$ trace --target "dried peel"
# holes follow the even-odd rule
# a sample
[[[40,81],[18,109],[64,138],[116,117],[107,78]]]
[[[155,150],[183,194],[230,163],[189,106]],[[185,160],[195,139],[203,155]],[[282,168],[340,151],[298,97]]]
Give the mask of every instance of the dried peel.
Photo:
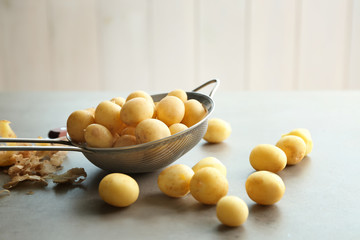
[[[66,173],[58,175],[54,174],[56,172],[62,169],[62,164],[67,155],[67,152],[61,151],[0,151],[0,167],[6,166],[10,166],[5,172],[11,177],[10,181],[2,186],[6,189],[1,191],[0,192],[10,192],[7,190],[16,186],[21,182],[28,181],[36,182],[44,186],[48,186],[47,179],[52,178],[54,183],[81,183],[86,179],[87,175],[83,168],[74,168],[67,171]],[[0,137],[10,137],[15,138],[16,136],[10,126],[10,122],[6,120],[0,120]],[[18,144],[10,143],[7,145],[20,145]],[[46,146],[51,144],[36,144]],[[31,145],[30,143],[25,145]]]
[[[71,184],[75,183],[79,183],[83,182],[86,178],[87,177],[87,173],[85,172],[84,168],[73,168],[62,174],[56,175],[57,174],[52,174],[51,173],[50,178],[52,178],[54,183],[62,184],[63,183],[71,183]]]

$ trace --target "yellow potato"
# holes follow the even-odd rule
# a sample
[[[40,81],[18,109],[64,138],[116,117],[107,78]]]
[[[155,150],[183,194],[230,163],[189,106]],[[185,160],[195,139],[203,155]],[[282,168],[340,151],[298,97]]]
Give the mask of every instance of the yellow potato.
[[[89,111],[95,118],[95,109],[96,108],[93,107],[85,109],[87,111]]]
[[[174,123],[176,124],[172,124],[169,128],[169,129],[171,133],[171,135],[173,135],[180,132],[185,130],[189,128],[184,124],[180,123]]]
[[[120,97],[115,97],[110,100],[110,101],[120,106],[121,107],[123,106],[126,100],[124,98]]]
[[[197,163],[192,168],[194,172],[198,172],[201,169],[207,167],[211,167],[215,168],[221,172],[225,177],[227,173],[227,170],[223,163],[221,161],[214,157],[207,157],[202,159]]]
[[[0,120],[0,137],[7,138],[15,138],[17,137],[15,133],[10,126],[10,123],[12,122],[5,120]],[[8,166],[12,165],[16,162],[16,158],[12,158],[13,154],[15,154],[18,152],[16,151],[0,151],[0,167]],[[15,146],[20,144],[14,143],[6,143],[6,145],[11,146]]]
[[[294,165],[300,162],[304,157],[306,153],[306,145],[303,139],[297,136],[293,135],[289,135],[287,136],[283,136],[276,144],[276,146],[283,150],[285,152],[287,159],[287,164],[290,165]]]
[[[223,197],[227,194],[228,190],[228,182],[225,176],[221,173],[216,168],[210,167],[205,167],[196,172],[192,178],[190,182],[190,192],[193,197],[198,201],[204,204],[214,205]]]
[[[93,114],[90,111],[86,110],[77,110],[70,114],[70,115],[67,120],[67,132],[69,135],[72,141],[79,143],[81,143],[85,142],[84,133],[85,130],[89,125],[94,123],[95,121]]]
[[[89,147],[100,148],[108,148],[112,147],[113,143],[113,136],[111,132],[104,126],[99,124],[93,123],[95,124],[90,124],[85,130],[85,135],[84,133],[85,140],[87,144]]]
[[[247,179],[245,185],[248,196],[255,202],[262,205],[270,205],[274,204],[280,200],[283,196],[285,191],[285,185],[283,181],[277,174],[267,171],[258,171],[251,174]]]
[[[165,194],[171,197],[179,198],[184,196],[188,194],[190,190],[190,180],[194,174],[193,170],[189,167],[183,164],[177,164],[168,167],[161,171],[158,177],[157,183],[160,190]]]
[[[242,225],[247,219],[249,214],[249,210],[247,205],[243,200],[238,197],[234,196],[223,196],[218,202],[216,208],[216,214],[219,221],[225,225],[232,227],[236,227]]]
[[[185,112],[185,107],[183,102],[178,98],[174,96],[166,96],[157,104],[156,109],[156,114],[157,118],[166,124],[166,125],[171,126],[172,124],[179,123],[181,122],[184,116]]]
[[[258,171],[261,170],[265,170],[270,171],[275,173],[280,171],[284,169],[287,163],[287,157],[284,151],[278,147],[275,146],[270,144],[260,144],[256,146],[255,146],[251,152],[249,158],[250,163],[253,168]]]
[[[207,113],[206,109],[203,106],[200,102],[194,99],[190,99],[185,102],[185,113],[182,122],[184,124],[188,127],[190,127],[202,120],[206,115]]]
[[[170,131],[166,124],[159,120],[155,119],[148,119],[139,123],[136,128],[135,131],[136,138],[138,143],[145,143],[153,141],[167,137],[171,135]]]
[[[126,99],[126,102],[132,99],[140,97],[145,99],[152,103],[153,106],[154,104],[154,102],[152,98],[149,94],[144,91],[138,90],[139,91],[135,91],[131,93],[130,93]]]
[[[154,113],[154,108],[153,104],[148,101],[144,98],[140,97],[138,97],[127,101],[123,106],[120,113],[121,120],[127,125],[130,126],[135,126],[140,122],[144,120],[152,118],[152,117]]]
[[[136,137],[133,135],[122,135],[118,137],[113,144],[113,147],[122,147],[135,145],[137,144]]]
[[[309,130],[304,128],[297,128],[288,133],[283,135],[283,136],[290,135],[294,135],[299,137],[303,139],[306,145],[306,154],[304,155],[307,155],[312,151],[313,147],[313,141]]]
[[[10,124],[11,122],[7,120],[0,120],[0,137],[7,138],[15,138],[17,137],[14,131],[11,129]]]
[[[110,101],[103,101],[96,107],[95,114],[95,122],[104,126],[108,129],[113,133],[120,131],[123,125],[123,123],[120,118],[120,114],[121,108],[120,106]]]
[[[173,96],[177,97],[183,101],[185,103],[187,100],[187,94],[184,90],[180,89],[175,89],[177,90],[174,90],[168,93],[168,96]]]
[[[229,123],[221,119],[217,118],[213,118],[208,120],[208,127],[203,139],[210,143],[217,143],[222,142],[227,139],[230,135],[232,130],[231,131],[231,127]]]
[[[127,126],[129,127],[126,127],[122,130],[120,135],[131,135],[135,136],[135,130],[136,128],[132,126]]]
[[[120,173],[112,173],[104,177],[100,182],[98,190],[101,198],[107,203],[113,206],[118,207],[126,207],[134,203],[138,199],[139,193],[139,187],[136,181],[128,175]]]

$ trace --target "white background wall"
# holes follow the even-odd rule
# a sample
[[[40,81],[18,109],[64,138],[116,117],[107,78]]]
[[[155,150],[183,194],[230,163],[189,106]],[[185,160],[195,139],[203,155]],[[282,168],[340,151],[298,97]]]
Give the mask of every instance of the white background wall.
[[[207,80],[215,77],[222,80],[221,89],[228,90],[326,90],[360,89],[360,0],[179,0],[0,0],[0,90],[115,90],[128,91],[140,89],[155,92],[161,92],[179,88],[190,90]]]

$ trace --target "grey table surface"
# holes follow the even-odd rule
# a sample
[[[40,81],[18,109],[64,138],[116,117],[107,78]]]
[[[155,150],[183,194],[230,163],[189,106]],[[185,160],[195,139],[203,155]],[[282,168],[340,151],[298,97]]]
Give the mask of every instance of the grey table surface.
[[[100,198],[97,191],[100,180],[108,173],[92,165],[80,152],[69,152],[62,171],[75,167],[84,167],[89,176],[81,185],[58,186],[50,182],[46,188],[26,183],[12,189],[10,195],[2,194],[0,198],[0,239],[192,239],[360,239],[360,210],[359,206],[360,188],[359,180],[360,160],[360,91],[296,92],[222,92],[220,87],[214,97],[216,107],[212,117],[219,117],[229,122],[232,127],[232,134],[224,143],[212,145],[206,144],[203,140],[189,152],[175,162],[192,166],[203,157],[214,156],[221,160],[228,169],[229,195],[240,196],[249,206],[249,218],[242,226],[235,228],[224,227],[216,218],[215,206],[205,206],[194,200],[190,194],[180,199],[173,199],[163,195],[157,187],[157,177],[160,171],[143,174],[133,174],[140,187],[140,196],[134,204],[126,208],[115,208],[104,203]],[[0,118],[12,121],[12,127],[19,137],[46,137],[49,129],[65,125],[67,117],[72,111],[97,105],[101,101],[125,94],[114,92],[0,92]],[[314,142],[314,151],[298,165],[287,167],[279,173],[286,185],[286,191],[283,198],[274,205],[265,207],[256,204],[246,195],[245,182],[248,175],[254,172],[248,161],[249,153],[254,146],[261,143],[276,143],[282,134],[299,127],[309,128]],[[0,172],[0,185],[9,180],[6,174]],[[33,194],[27,195],[30,190]]]

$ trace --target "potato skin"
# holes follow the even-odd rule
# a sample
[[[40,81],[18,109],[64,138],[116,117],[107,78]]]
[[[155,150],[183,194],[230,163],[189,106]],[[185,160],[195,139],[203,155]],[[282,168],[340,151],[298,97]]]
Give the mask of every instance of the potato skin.
[[[216,207],[216,213],[217,217],[219,220],[221,222],[225,225],[232,227],[236,227],[242,225],[247,219],[249,214],[249,210],[247,205],[243,200],[236,196],[225,196],[219,200]]]
[[[120,131],[123,125],[123,123],[120,118],[120,114],[121,108],[120,106],[110,101],[104,101],[100,103],[99,103],[95,110],[95,122],[104,126],[108,129],[113,133]]]
[[[118,207],[125,207],[129,206],[135,202],[138,198],[139,194],[139,187],[136,181],[128,175],[120,173],[112,173],[104,177],[100,182],[98,189],[99,194],[102,199],[107,203],[113,206]]]
[[[139,97],[128,100],[125,104],[124,104],[121,110],[120,115],[121,119],[126,125],[131,126],[135,126],[142,121],[148,119],[152,118],[152,117],[154,113],[154,108],[153,104],[144,98],[140,97]]]
[[[251,165],[256,171],[265,170],[276,173],[284,169],[287,163],[287,158],[285,152],[281,149],[271,144],[259,144],[253,148],[250,154],[249,159]]]
[[[227,173],[227,170],[225,166],[221,161],[214,157],[207,157],[202,159],[197,163],[192,167],[192,168],[194,172],[198,172],[201,169],[207,167],[213,167],[220,171],[225,177]]]
[[[133,135],[122,135],[118,137],[113,144],[113,147],[122,147],[135,145],[137,144],[136,137]]]
[[[166,96],[157,104],[156,109],[156,117],[167,125],[170,126],[176,123],[180,123],[182,120],[184,116],[185,112],[185,106],[183,102],[178,98],[174,96]]]
[[[270,205],[274,204],[280,200],[283,196],[285,191],[285,185],[283,181],[277,174],[267,171],[258,171],[251,174],[247,179],[245,185],[246,191],[249,197],[255,202],[262,205]]]
[[[180,89],[176,89],[174,90],[170,92],[169,92],[167,96],[173,96],[177,97],[185,103],[188,99],[187,94],[184,90]]]
[[[206,110],[200,102],[195,99],[190,99],[185,102],[185,113],[182,122],[184,124],[189,128],[194,125],[200,121],[205,117],[207,113]]]
[[[105,126],[95,123],[90,125],[85,129],[85,135],[84,133],[86,143],[89,147],[100,148],[108,148],[112,147],[113,143],[113,135]]]
[[[115,97],[110,100],[110,101],[120,106],[121,107],[123,106],[126,100],[124,98],[120,97]]]
[[[176,124],[172,124],[169,128],[169,129],[171,133],[171,135],[173,135],[180,132],[185,130],[189,128],[184,124],[180,123],[174,123]]]
[[[283,135],[284,136],[288,135],[292,135],[297,136],[303,139],[306,145],[306,151],[305,155],[307,155],[312,152],[313,146],[313,142],[311,134],[309,130],[305,128],[296,128],[298,129],[294,129],[288,133]]]
[[[176,164],[166,168],[162,170],[158,177],[157,183],[160,190],[165,194],[170,197],[179,198],[184,196],[188,194],[190,190],[190,181],[193,175],[194,175],[194,171],[189,167],[183,164]]]
[[[285,152],[287,159],[287,164],[289,165],[293,165],[297,164],[302,161],[306,153],[306,144],[303,139],[297,136],[293,135],[282,136],[281,138],[276,144],[276,146],[283,150]]]
[[[152,97],[147,93],[146,92],[141,90],[138,90],[133,92],[128,95],[125,102],[126,102],[132,99],[140,97],[145,99],[152,103],[153,106],[154,103]]]
[[[67,120],[67,131],[71,139],[71,141],[78,143],[84,143],[85,141],[84,133],[86,128],[91,124],[93,124],[95,121],[93,114],[89,111],[85,110],[79,110],[72,112],[69,116]]]
[[[210,143],[218,143],[222,142],[227,139],[230,135],[232,130],[230,124],[227,122],[221,119],[217,118],[213,118],[208,120],[208,127],[203,139]]]
[[[155,119],[146,119],[138,124],[135,130],[135,132],[136,138],[138,143],[145,143],[161,139],[167,137],[171,135],[170,131],[166,124],[159,120]]]
[[[228,182],[225,176],[216,169],[212,167],[205,167],[196,172],[192,178],[190,182],[190,192],[193,197],[198,201],[204,204],[210,205],[214,205],[223,197],[227,194],[228,190]]]

